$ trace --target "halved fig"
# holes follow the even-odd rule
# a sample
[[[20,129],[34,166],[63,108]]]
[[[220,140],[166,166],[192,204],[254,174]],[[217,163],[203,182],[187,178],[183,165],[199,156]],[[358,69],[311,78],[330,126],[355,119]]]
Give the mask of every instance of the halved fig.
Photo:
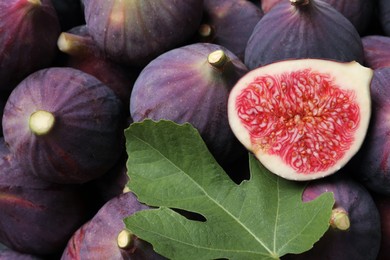
[[[238,81],[230,93],[228,104],[228,115],[230,126],[237,137],[246,148],[252,152],[270,171],[287,179],[298,180],[304,180],[320,178],[334,173],[344,166],[355,154],[359,149],[365,137],[369,122],[371,111],[371,103],[369,86],[373,73],[371,69],[362,66],[356,62],[343,63],[329,60],[311,59],[300,59],[281,61],[252,70]]]
[[[203,12],[203,0],[188,0],[184,1],[170,0],[134,0],[130,1],[114,0],[97,0],[93,1],[84,1],[84,10],[86,22],[91,35],[96,40],[97,44],[109,57],[118,62],[142,67],[159,55],[182,44],[195,34],[201,20]]]
[[[365,65],[375,70],[376,69],[384,67],[390,67],[390,36],[378,35],[369,35],[362,37],[362,41],[364,50],[364,57],[365,55],[364,61]]]
[[[53,67],[46,69],[40,70],[30,75],[19,84],[11,93],[4,108],[3,125],[4,138],[16,158],[23,167],[34,175],[46,180],[61,183],[83,183],[101,176],[113,166],[120,157],[124,148],[123,128],[125,119],[123,105],[111,89],[90,74],[68,67]]]
[[[245,52],[245,63],[250,70],[273,62],[288,59],[298,59],[307,58],[328,59],[345,62],[356,61],[362,64],[364,56],[363,48],[360,36],[356,29],[349,20],[327,3],[319,0],[287,0],[278,4],[267,13],[260,20],[255,27],[248,41]]]

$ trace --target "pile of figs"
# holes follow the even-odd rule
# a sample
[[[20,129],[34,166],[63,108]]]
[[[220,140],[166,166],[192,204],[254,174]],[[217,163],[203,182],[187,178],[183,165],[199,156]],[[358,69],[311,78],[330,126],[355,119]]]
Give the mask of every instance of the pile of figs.
[[[260,160],[277,174],[308,183],[301,199],[308,202],[328,190],[334,193],[335,203],[329,229],[311,250],[299,255],[285,255],[282,259],[390,259],[390,0],[49,0],[0,0],[0,112],[2,117],[0,139],[0,259],[166,259],[153,250],[152,245],[127,231],[122,220],[137,211],[147,209],[126,186],[128,182],[124,131],[131,123],[149,119],[191,123],[199,132],[213,156],[235,182],[239,183],[248,178],[248,153],[267,155]],[[320,172],[328,162],[332,164],[332,171]],[[327,70],[325,60],[340,69]],[[283,174],[294,167],[294,174]],[[319,89],[325,83],[327,91]]]

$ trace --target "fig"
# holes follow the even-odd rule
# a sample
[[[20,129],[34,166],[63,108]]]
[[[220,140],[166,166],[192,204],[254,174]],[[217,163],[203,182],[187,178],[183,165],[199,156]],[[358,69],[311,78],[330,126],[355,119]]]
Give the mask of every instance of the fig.
[[[379,17],[380,23],[382,27],[384,35],[389,36],[390,36],[390,2],[387,0],[378,0],[378,7]]]
[[[364,59],[364,53],[360,35],[349,20],[327,3],[319,0],[292,0],[279,3],[267,13],[263,17],[256,25],[248,41],[245,52],[245,63],[250,70],[271,63],[287,59],[300,59],[305,58],[328,59],[343,62],[356,61],[362,64]]]
[[[112,90],[94,77],[79,70],[68,67],[52,67],[37,71],[26,78],[12,91],[6,103],[2,120],[3,126],[4,138],[20,164],[32,174],[48,181],[60,183],[83,183],[101,176],[113,166],[120,157],[124,148],[123,127],[124,123],[123,106]]]
[[[202,22],[198,30],[199,41],[213,43],[221,45],[231,51],[242,60],[244,60],[245,49],[248,40],[256,24],[263,16],[263,12],[258,6],[247,0],[204,0],[204,12]]]
[[[95,40],[98,46],[110,57],[115,61],[126,64],[142,67],[159,55],[182,44],[195,34],[201,21],[203,12],[203,0],[188,0],[184,1],[174,0],[140,0],[132,1],[110,0],[96,0],[94,1],[84,1],[86,23],[89,29],[91,35]]]
[[[0,90],[11,90],[22,80],[28,75],[35,71],[49,66],[54,60],[57,54],[57,48],[56,43],[60,30],[60,26],[57,14],[50,0],[9,0],[0,2]]]
[[[369,28],[374,12],[375,8],[374,1],[358,0],[322,0],[329,4],[343,15],[352,23],[359,33],[361,35],[365,34]],[[261,7],[264,13],[269,12],[275,5],[286,0],[261,0]]]
[[[362,41],[363,45],[365,58],[364,59],[364,64],[369,67],[375,70],[376,69],[384,67],[390,67],[390,36],[378,35],[369,35],[362,37]]]
[[[248,71],[246,67],[238,57],[222,46],[210,43],[195,43],[171,50],[161,55],[148,64],[141,72],[134,85],[130,101],[130,113],[135,123],[147,118],[157,121],[163,119],[173,121],[180,124],[187,122],[192,124],[199,132],[211,152],[220,164],[225,165],[225,162],[234,161],[240,150],[245,151],[236,139],[228,124],[227,113],[227,102],[229,92],[238,79]]]
[[[318,260],[339,259],[370,260],[376,260],[379,250],[379,246],[381,242],[381,228],[379,212],[371,194],[364,186],[350,178],[343,177],[340,175],[335,175],[330,178],[326,178],[319,180],[309,182],[303,193],[303,201],[307,202],[312,200],[325,192],[332,192],[334,196],[335,202],[330,221],[330,227],[320,239],[310,250],[298,255],[288,255],[285,259],[314,259]]]
[[[89,259],[146,259],[151,260],[156,259],[166,259],[154,252],[151,244],[138,238],[127,230],[123,221],[124,218],[129,216],[140,210],[148,209],[149,207],[139,202],[134,194],[130,192],[126,192],[111,199],[103,205],[96,215],[78,229],[69,240],[60,260]]]
[[[0,259],[3,260],[43,260],[46,258],[42,258],[34,255],[22,253],[19,252],[11,249],[5,248],[7,249],[0,249]]]
[[[380,247],[378,255],[377,260],[385,260],[390,259],[390,220],[389,222],[390,216],[390,197],[388,196],[373,193],[373,197],[379,212],[381,224],[381,240]]]
[[[74,232],[86,221],[90,218],[90,212],[88,202],[83,195],[79,186],[52,183],[27,173],[25,169],[16,161],[14,155],[10,152],[3,139],[0,140],[0,242],[9,248],[21,253],[46,256],[52,255],[62,251],[65,247],[67,242]]]
[[[354,175],[369,189],[377,193],[390,195],[390,148],[389,144],[390,140],[390,127],[387,122],[390,109],[390,67],[387,67],[374,70],[374,75],[371,84],[370,89],[372,100],[372,115],[366,138],[360,151],[359,151],[351,164],[353,164],[352,168],[358,174]]]
[[[373,71],[355,62],[339,62],[330,60],[312,59],[297,59],[276,62],[250,71],[237,82],[230,93],[228,103],[228,117],[231,128],[236,136],[247,149],[252,152],[262,164],[272,172],[284,178],[294,180],[307,180],[320,178],[333,174],[343,167],[359,150],[366,135],[371,113],[371,101],[369,89]]]
[[[118,97],[121,100],[125,107],[129,106],[130,93],[136,78],[139,72],[134,68],[128,68],[113,61],[107,58],[96,44],[90,35],[85,24],[75,27],[67,32],[62,32],[59,37],[57,44],[60,51],[67,55],[63,59],[61,66],[70,67],[83,71],[94,76],[106,85],[111,88]]]

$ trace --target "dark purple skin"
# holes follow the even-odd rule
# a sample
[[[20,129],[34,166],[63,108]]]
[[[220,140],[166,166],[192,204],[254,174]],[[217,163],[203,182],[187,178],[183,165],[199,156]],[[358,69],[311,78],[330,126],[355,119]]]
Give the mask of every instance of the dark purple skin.
[[[0,139],[0,242],[11,249],[22,253],[43,256],[47,256],[55,254],[62,251],[72,234],[86,221],[90,218],[91,213],[87,201],[78,186],[57,184],[45,181],[27,173],[15,159],[2,139]]]
[[[192,124],[199,132],[211,152],[220,164],[233,161],[244,150],[238,142],[230,128],[227,117],[227,100],[231,89],[238,79],[248,70],[238,57],[222,46],[209,43],[194,43],[166,52],[148,64],[141,72],[134,85],[130,102],[130,113],[135,123],[148,118],[157,121],[163,119],[170,120],[180,124],[187,122]],[[223,69],[217,69],[207,62],[208,55],[217,50],[223,50],[230,60]]]
[[[380,248],[377,260],[386,260],[390,259],[390,204],[390,196],[381,195],[373,193],[373,197],[379,211],[381,222],[381,237],[382,237],[381,241]]]
[[[363,37],[362,36],[362,40],[364,51],[365,57],[364,61],[365,65],[375,70],[376,69],[384,67],[390,67],[390,36],[378,35],[368,35]]]
[[[357,30],[361,35],[366,33],[369,28],[374,13],[375,1],[359,0],[322,0],[329,4],[342,14],[354,25]],[[281,2],[286,0],[261,0],[261,5],[264,12],[265,13],[269,12],[274,6]]]
[[[332,192],[335,200],[334,208],[343,208],[347,213],[350,221],[350,225],[349,229],[342,231],[331,226],[315,245],[310,250],[298,255],[287,255],[282,259],[314,259],[318,260],[341,259],[368,260],[376,260],[379,251],[379,247],[381,240],[381,229],[379,213],[372,196],[368,190],[362,185],[351,178],[343,177],[340,175],[334,176],[316,181],[309,182],[303,193],[303,201],[306,202],[313,200],[324,192]]]
[[[57,48],[56,44],[60,31],[60,26],[57,14],[50,0],[41,0],[42,5],[35,5],[25,0],[8,0],[6,1],[0,1],[0,79],[0,90],[11,90],[22,80],[31,73],[37,70],[50,66],[56,57],[57,53]]]
[[[5,248],[7,249],[0,249],[0,260],[45,260],[45,258],[39,257],[34,255],[22,253],[11,249]]]
[[[4,110],[3,123],[4,137],[19,163],[34,175],[46,180],[61,183],[85,183],[103,175],[114,165],[120,157],[124,148],[123,127],[124,123],[123,106],[112,90],[94,77],[79,70],[64,67],[60,68],[53,67],[33,73],[14,89],[8,99]],[[52,113],[55,118],[55,125],[49,133],[44,135],[35,135],[29,128],[30,115],[38,110],[44,110]]]
[[[386,195],[390,195],[390,126],[388,123],[388,117],[390,110],[390,67],[375,69],[371,85],[372,113],[371,120],[364,143],[356,156],[350,163],[356,174],[356,176],[366,187],[374,192]]]
[[[89,34],[87,27],[83,25],[72,28],[69,32],[65,32],[61,35],[67,35],[67,49],[61,49],[61,43],[58,44],[60,49],[65,55],[61,64],[61,66],[71,67],[85,72],[94,76],[105,84],[110,87],[122,102],[126,108],[129,106],[130,93],[136,78],[139,73],[139,69],[126,67],[117,63],[106,57]]]
[[[245,53],[245,63],[249,69],[253,69],[268,64],[278,61],[297,58],[317,58],[348,62],[353,60],[363,64],[364,54],[361,39],[359,34],[350,21],[326,2],[316,0],[312,0],[306,5],[301,5],[293,6],[286,0],[273,7],[256,25],[251,36],[248,41]]]
[[[242,60],[244,60],[245,49],[248,40],[256,24],[263,16],[263,12],[258,6],[247,0],[204,0],[204,13],[201,26],[198,31],[199,41],[213,43],[221,45],[231,51]]]
[[[382,26],[384,35],[389,36],[390,36],[390,1],[386,0],[378,0],[378,4],[379,18],[381,25]]]
[[[105,259],[116,260],[126,259],[131,260],[138,259],[163,260],[164,258],[155,252],[150,244],[135,237],[134,245],[127,249],[122,249],[117,246],[117,236],[125,227],[123,219],[141,210],[149,209],[149,207],[139,202],[134,194],[130,192],[126,192],[113,198],[105,204],[101,208],[94,217],[78,229],[69,241],[62,255],[61,260]]]
[[[51,0],[54,7],[58,15],[59,20],[61,28],[61,31],[66,31],[76,26],[77,26],[81,25],[85,23],[83,10],[82,8],[81,1],[79,0]]]
[[[142,0],[134,1],[128,5],[126,1],[112,0],[97,0],[93,1],[84,1],[86,23],[90,31],[91,35],[96,41],[98,46],[110,57],[115,61],[135,66],[142,67],[159,55],[182,44],[195,34],[202,18],[203,10],[203,0]],[[109,19],[111,15],[118,19],[123,14],[123,21],[113,21]]]

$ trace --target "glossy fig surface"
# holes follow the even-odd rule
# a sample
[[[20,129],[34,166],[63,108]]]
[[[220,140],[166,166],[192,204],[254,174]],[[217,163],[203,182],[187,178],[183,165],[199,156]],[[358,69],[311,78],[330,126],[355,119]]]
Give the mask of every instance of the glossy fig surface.
[[[64,183],[83,183],[102,175],[116,163],[124,149],[122,132],[123,126],[123,106],[112,90],[94,77],[81,71],[68,67],[53,67],[35,72],[18,85],[12,92],[8,99],[4,110],[3,123],[4,138],[20,164],[33,174],[49,181]]]
[[[376,69],[384,67],[390,67],[390,36],[378,35],[369,35],[362,37],[362,41],[364,50],[364,61],[365,65],[373,69]]]

